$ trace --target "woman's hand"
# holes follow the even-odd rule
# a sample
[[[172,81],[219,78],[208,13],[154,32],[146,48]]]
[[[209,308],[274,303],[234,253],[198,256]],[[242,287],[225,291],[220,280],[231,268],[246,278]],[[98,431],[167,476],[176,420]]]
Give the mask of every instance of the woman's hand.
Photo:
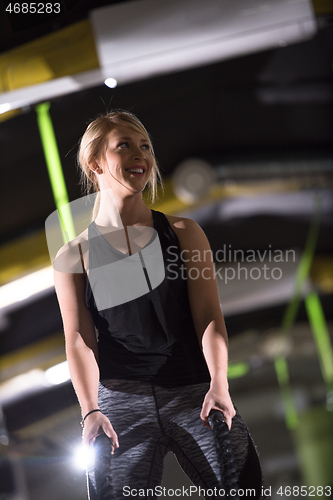
[[[111,442],[112,454],[114,453],[114,449],[119,447],[118,439],[117,435],[112,426],[108,418],[100,412],[94,412],[87,417],[84,423],[83,436],[83,440],[84,444],[89,445],[93,445],[97,436],[105,433],[109,438]]]
[[[202,410],[200,416],[205,427],[211,428],[208,419],[209,414],[212,409],[218,410],[222,412],[228,426],[229,430],[231,429],[232,419],[235,416],[236,412],[234,407],[228,390],[224,384],[222,384],[218,381],[212,381],[209,390],[206,395],[202,406]]]

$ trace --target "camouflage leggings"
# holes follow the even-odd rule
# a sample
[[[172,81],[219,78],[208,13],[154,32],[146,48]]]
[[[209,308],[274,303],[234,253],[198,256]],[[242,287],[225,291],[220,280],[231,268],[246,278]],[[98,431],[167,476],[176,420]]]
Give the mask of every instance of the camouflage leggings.
[[[161,484],[164,458],[169,451],[173,452],[184,471],[195,485],[204,489],[219,489],[226,484],[220,472],[218,449],[211,430],[203,426],[200,417],[201,406],[205,395],[209,388],[209,384],[203,383],[173,388],[164,388],[145,382],[117,380],[105,380],[100,383],[99,394],[99,404],[102,411],[110,420],[118,435],[120,448],[116,449],[114,455],[110,456],[110,442],[104,434],[96,439],[96,456],[95,463],[88,471],[88,489],[91,500],[106,500],[132,498],[129,493],[133,488],[140,497],[152,500],[156,497],[154,488]],[[256,494],[251,498],[259,498],[262,484],[260,465],[251,439],[246,426],[237,411],[228,436],[233,457],[233,472],[239,488],[256,488]],[[208,498],[221,498],[217,495]]]

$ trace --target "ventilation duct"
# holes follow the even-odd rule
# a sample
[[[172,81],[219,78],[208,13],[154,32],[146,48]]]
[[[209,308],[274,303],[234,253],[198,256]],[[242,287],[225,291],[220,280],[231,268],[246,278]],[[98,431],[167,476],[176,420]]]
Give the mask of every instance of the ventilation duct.
[[[90,13],[100,65],[109,71],[108,76],[115,78],[120,84],[152,76],[207,64],[237,56],[293,43],[309,38],[317,31],[310,0],[179,0],[144,0],[122,3],[96,9]]]
[[[65,77],[0,94],[0,112],[25,106],[102,84],[106,78],[114,78],[120,85],[158,75],[195,67],[254,52],[298,42],[310,38],[317,31],[310,0],[138,0],[115,4],[90,11],[100,65],[100,69]]]

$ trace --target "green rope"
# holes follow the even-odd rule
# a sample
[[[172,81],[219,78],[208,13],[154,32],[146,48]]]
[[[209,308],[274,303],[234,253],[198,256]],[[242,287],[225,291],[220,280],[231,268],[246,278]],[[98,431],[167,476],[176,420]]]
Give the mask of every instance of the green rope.
[[[302,297],[302,293],[304,286],[309,274],[318,236],[320,224],[321,208],[321,200],[317,196],[316,203],[316,209],[312,220],[304,249],[296,272],[295,289],[293,297],[287,306],[281,322],[281,334],[284,336],[289,333],[291,327],[295,323]],[[290,382],[288,363],[285,356],[281,355],[277,355],[274,360],[274,364],[281,395],[284,405],[285,410],[286,426],[290,429],[295,429],[298,424],[298,419],[296,407],[293,398]]]
[[[305,301],[306,308],[309,320],[313,333],[319,358],[321,368],[327,391],[327,406],[329,411],[333,411],[333,352],[329,334],[322,306],[318,294],[313,291],[307,294]]]
[[[302,297],[302,291],[309,274],[318,236],[320,224],[320,213],[321,215],[320,199],[317,197],[315,213],[311,223],[304,250],[299,263],[296,274],[295,287],[294,295],[293,296],[285,311],[282,321],[281,327],[284,332],[287,333],[296,320],[297,315]]]
[[[63,238],[65,243],[76,237],[74,224],[72,216],[65,182],[59,154],[55,135],[51,118],[49,113],[50,103],[43,103],[35,107],[37,114],[37,121],[45,158],[54,198],[60,221]]]
[[[284,404],[286,424],[287,428],[291,429],[295,429],[298,424],[298,420],[297,411],[295,406],[291,389],[290,384],[289,373],[287,361],[284,356],[276,356],[274,360],[274,365],[280,389],[280,393]]]

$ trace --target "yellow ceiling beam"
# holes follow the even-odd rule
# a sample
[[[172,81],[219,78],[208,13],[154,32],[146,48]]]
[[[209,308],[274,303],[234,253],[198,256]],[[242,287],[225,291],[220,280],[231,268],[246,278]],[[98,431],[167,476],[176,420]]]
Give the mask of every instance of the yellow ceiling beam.
[[[16,109],[0,114],[0,123],[3,122],[20,114],[22,114],[22,110],[20,109]]]
[[[24,237],[18,238],[0,247],[0,286],[26,274],[30,272],[50,265],[51,264],[46,241],[45,231],[39,231]]]
[[[331,0],[312,0],[314,11],[316,15],[321,15],[332,14],[333,12],[333,1]]]
[[[0,384],[12,378],[35,368],[39,368],[45,370],[65,360],[65,342],[63,332],[58,332],[58,333],[44,339],[35,342],[24,347],[4,355],[0,357]]]
[[[92,27],[89,19],[85,19],[3,53],[0,57],[0,93],[44,82],[54,78],[58,78],[99,68],[99,64]],[[316,14],[328,14],[333,12],[333,0],[312,0],[314,10]]]
[[[31,56],[24,59],[19,59],[15,60],[11,63],[6,65],[4,69],[4,75],[2,84],[5,85],[12,90],[36,84],[50,80],[56,76],[43,56]]]
[[[89,20],[84,20],[15,48],[0,55],[0,72],[2,76],[0,82],[0,93],[39,83],[52,79],[83,72],[98,68],[99,64],[91,25]]]
[[[42,83],[53,79],[97,69],[99,65],[92,28],[89,19],[86,19],[8,51],[0,55],[0,93]],[[18,114],[10,111],[1,115],[0,122]]]

